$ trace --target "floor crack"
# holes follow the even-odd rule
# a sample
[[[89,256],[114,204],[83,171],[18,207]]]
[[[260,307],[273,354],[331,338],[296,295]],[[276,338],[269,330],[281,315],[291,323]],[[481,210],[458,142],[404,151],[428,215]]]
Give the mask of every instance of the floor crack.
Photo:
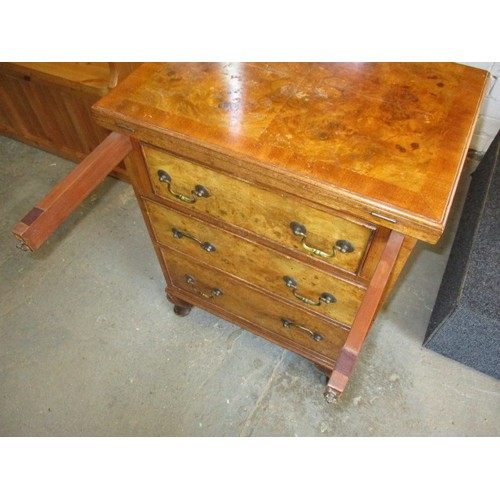
[[[268,395],[277,372],[283,363],[283,361],[287,353],[284,349],[278,361],[274,367],[268,380],[254,406],[254,407],[245,421],[239,434],[240,437],[247,437],[251,435],[255,426],[253,422],[257,414],[261,407],[264,400]],[[252,428],[249,434],[248,430],[251,425]]]

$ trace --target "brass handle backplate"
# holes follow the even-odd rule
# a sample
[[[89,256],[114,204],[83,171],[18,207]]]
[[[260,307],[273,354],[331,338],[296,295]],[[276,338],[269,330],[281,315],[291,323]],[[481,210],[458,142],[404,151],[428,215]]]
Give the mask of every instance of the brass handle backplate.
[[[332,248],[332,252],[328,253],[310,246],[306,243],[307,235],[307,231],[306,227],[302,224],[298,222],[293,222],[289,224],[294,236],[302,236],[301,243],[303,248],[308,251],[317,256],[324,258],[333,258],[337,256],[337,251],[340,251],[342,253],[352,253],[355,249],[353,245],[349,241],[345,240],[337,240],[335,244]]]
[[[172,236],[177,239],[180,239],[184,237],[192,240],[198,243],[200,247],[204,250],[208,252],[216,252],[216,247],[210,243],[208,242],[203,242],[197,238],[193,236],[174,227],[173,229],[172,227]]]
[[[210,193],[207,188],[201,185],[196,185],[192,191],[190,197],[173,191],[171,186],[172,180],[170,175],[166,171],[162,170],[158,170],[157,173],[160,182],[167,184],[169,193],[177,199],[183,202],[192,204],[196,202],[198,197],[209,197]]]
[[[282,326],[285,328],[290,328],[294,327],[305,332],[314,340],[318,342],[324,340],[324,338],[321,334],[314,332],[307,328],[299,324],[294,323],[290,320],[284,318],[280,321],[282,321]]]
[[[216,297],[222,296],[223,294],[222,290],[215,288],[212,289],[208,292],[201,290],[196,287],[196,280],[193,276],[187,275],[185,277],[186,281],[191,287],[194,292],[198,295],[206,299],[212,299]]]
[[[297,290],[298,284],[296,280],[288,276],[284,276],[283,279],[287,287],[291,288],[294,296],[301,301],[309,305],[315,306],[319,306],[323,303],[329,304],[337,301],[336,297],[330,293],[326,292],[321,294],[318,301],[315,301],[307,298],[298,293]]]

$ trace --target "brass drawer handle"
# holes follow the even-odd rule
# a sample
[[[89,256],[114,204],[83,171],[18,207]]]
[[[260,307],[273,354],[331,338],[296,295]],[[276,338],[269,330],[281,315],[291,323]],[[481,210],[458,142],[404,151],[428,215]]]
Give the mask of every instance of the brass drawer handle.
[[[196,279],[189,275],[185,275],[186,283],[187,283],[191,286],[193,291],[198,295],[206,299],[210,299],[221,296],[223,295],[223,291],[217,288],[214,288],[208,293],[198,289],[195,285],[196,283]]]
[[[335,244],[332,249],[332,253],[327,253],[323,251],[310,246],[306,242],[307,235],[307,231],[306,227],[302,224],[297,222],[290,223],[290,227],[294,235],[302,237],[301,242],[303,248],[317,256],[325,258],[331,258],[336,257],[338,250],[342,253],[352,253],[355,249],[353,245],[349,241],[343,240],[337,240]]]
[[[293,294],[296,298],[309,305],[319,306],[323,303],[329,304],[331,303],[335,303],[337,300],[335,296],[329,293],[325,292],[321,294],[318,301],[316,302],[301,295],[297,291],[297,287],[298,285],[296,280],[286,275],[283,279],[287,287],[291,288]]]
[[[324,340],[324,338],[321,334],[314,332],[307,328],[299,324],[294,323],[290,320],[283,318],[282,320],[281,318],[283,328],[290,328],[294,327],[301,330],[306,332],[312,339],[318,342]]]
[[[208,242],[203,242],[197,238],[185,232],[183,232],[178,229],[174,227],[173,229],[172,227],[172,234],[174,238],[179,239],[180,239],[184,237],[192,240],[198,243],[202,249],[208,252],[216,252],[216,247],[210,243]]]
[[[190,197],[184,195],[179,193],[174,192],[171,187],[172,180],[170,175],[166,171],[162,170],[158,170],[157,173],[160,182],[167,184],[169,193],[176,198],[183,202],[192,204],[196,202],[198,197],[209,197],[210,195],[209,191],[203,186],[197,184],[191,192],[192,196]]]

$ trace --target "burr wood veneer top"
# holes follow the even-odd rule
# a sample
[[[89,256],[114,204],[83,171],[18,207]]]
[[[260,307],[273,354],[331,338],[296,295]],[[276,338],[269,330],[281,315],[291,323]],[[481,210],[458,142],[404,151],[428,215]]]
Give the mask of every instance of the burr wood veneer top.
[[[397,221],[395,229],[431,242],[436,241],[443,230],[476,120],[487,80],[487,72],[455,63],[145,63],[94,107],[95,118],[103,125],[126,133],[116,125],[126,123],[138,139],[151,141],[152,137],[162,135],[233,158],[250,169],[265,170],[271,175],[294,180],[318,193],[325,193],[350,209],[351,213],[374,212]]]

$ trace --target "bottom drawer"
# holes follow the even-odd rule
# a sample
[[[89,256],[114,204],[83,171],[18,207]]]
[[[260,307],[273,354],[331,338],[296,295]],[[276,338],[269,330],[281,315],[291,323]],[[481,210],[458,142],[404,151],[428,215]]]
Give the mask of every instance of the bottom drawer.
[[[169,278],[169,293],[175,295],[176,289],[182,290],[180,298],[232,321],[255,333],[298,353],[311,360],[327,366],[332,366],[346,340],[348,330],[329,323],[314,315],[299,311],[289,305],[244,284],[222,272],[207,268],[169,249],[160,248],[167,266]]]

